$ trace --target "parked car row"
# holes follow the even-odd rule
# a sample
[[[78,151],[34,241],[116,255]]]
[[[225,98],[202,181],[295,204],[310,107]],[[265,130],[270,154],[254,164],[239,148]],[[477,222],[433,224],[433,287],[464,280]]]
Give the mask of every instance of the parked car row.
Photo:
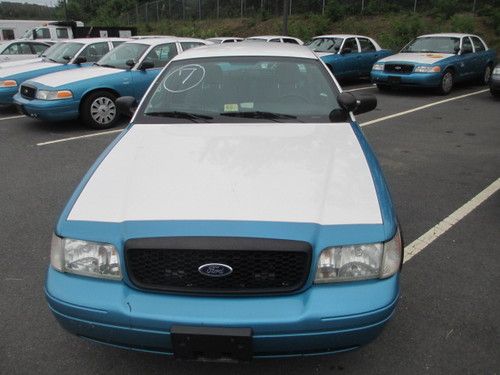
[[[244,40],[236,37],[213,38],[206,40],[187,38],[156,36],[152,37],[75,39],[58,42],[43,51],[39,57],[29,54],[30,59],[0,63],[0,104],[16,104],[23,113],[37,119],[54,121],[80,119],[91,128],[102,129],[114,126],[119,118],[116,108],[116,99],[121,96],[132,96],[139,100],[164,66],[176,55],[190,48],[208,44],[225,44],[245,41],[244,48],[253,48],[247,43],[264,42],[275,42],[301,45],[302,41],[292,37],[271,35],[250,37]],[[410,86],[433,87],[443,94],[448,94],[456,82],[474,80],[485,85],[491,81],[491,93],[498,96],[498,68],[494,70],[495,54],[480,37],[474,34],[425,34],[409,42],[397,55],[383,48],[372,38],[360,35],[335,34],[316,36],[306,45],[317,54],[337,79],[352,79],[370,77],[380,90],[387,90],[396,86]],[[38,41],[23,41],[32,50],[48,47],[49,43],[44,44]],[[7,52],[21,49],[20,43],[14,41],[3,47]]]

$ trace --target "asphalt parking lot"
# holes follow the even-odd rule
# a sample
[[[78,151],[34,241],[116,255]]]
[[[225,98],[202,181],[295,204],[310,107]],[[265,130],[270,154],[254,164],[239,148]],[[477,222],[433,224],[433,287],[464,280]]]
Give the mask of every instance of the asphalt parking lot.
[[[345,85],[346,90],[376,94],[379,102],[378,109],[357,118],[376,153],[388,180],[405,237],[408,253],[403,269],[400,301],[394,317],[375,341],[358,350],[333,356],[283,360],[265,360],[244,364],[178,362],[163,356],[121,350],[91,343],[69,335],[58,326],[46,304],[43,291],[53,225],[67,200],[81,178],[100,153],[117,136],[119,129],[97,133],[88,130],[78,123],[45,123],[19,115],[12,109],[0,108],[0,278],[0,374],[60,373],[105,374],[322,374],[449,373],[500,374],[500,151],[500,101],[492,98],[485,87],[465,85],[457,87],[448,97],[439,96],[427,91],[407,90],[379,93],[368,82]]]

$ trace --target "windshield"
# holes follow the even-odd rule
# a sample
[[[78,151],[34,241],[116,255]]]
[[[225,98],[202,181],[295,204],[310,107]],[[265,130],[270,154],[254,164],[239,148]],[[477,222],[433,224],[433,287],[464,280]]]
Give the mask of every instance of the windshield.
[[[131,59],[134,63],[134,64],[138,62],[143,54],[149,47],[149,45],[141,43],[123,43],[109,52],[100,59],[96,64],[97,65],[110,67],[115,68],[124,69],[128,69],[132,67],[126,63]]]
[[[336,100],[338,92],[326,70],[319,61],[310,59],[266,57],[224,57],[175,61],[170,64],[153,86],[151,92],[145,100],[144,113],[140,121],[145,123],[152,122],[168,122],[173,121],[190,122],[270,122],[294,121],[303,122],[329,122],[332,110],[339,108]]]
[[[340,48],[342,44],[343,40],[342,38],[316,38],[311,41],[307,46],[311,49],[316,52],[329,52],[333,53],[337,52]]]
[[[212,42],[216,44],[220,44],[222,43],[222,39],[212,38],[211,38],[207,39],[207,40]]]
[[[62,63],[68,63],[83,46],[85,44],[73,42],[68,43],[64,43],[56,44],[45,51],[43,55],[46,59],[53,62]]]
[[[400,51],[403,53],[424,53],[428,52],[432,53],[436,53],[455,54],[460,46],[460,39],[457,37],[421,37],[416,39],[411,42]]]

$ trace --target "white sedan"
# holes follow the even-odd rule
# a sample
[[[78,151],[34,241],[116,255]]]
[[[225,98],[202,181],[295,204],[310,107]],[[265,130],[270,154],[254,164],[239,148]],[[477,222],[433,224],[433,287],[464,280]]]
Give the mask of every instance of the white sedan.
[[[10,41],[4,42],[0,44],[0,62],[6,62],[23,60],[28,59],[32,59],[36,58],[54,43],[53,42],[47,41],[39,41],[17,40]]]

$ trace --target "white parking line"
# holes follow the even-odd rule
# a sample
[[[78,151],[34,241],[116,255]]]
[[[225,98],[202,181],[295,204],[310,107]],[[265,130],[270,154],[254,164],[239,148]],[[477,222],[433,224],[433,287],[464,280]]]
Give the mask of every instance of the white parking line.
[[[406,262],[423,250],[443,234],[450,229],[482,203],[495,193],[500,190],[500,177],[478,194],[466,203],[421,236],[404,248],[404,262]]]
[[[121,132],[124,128],[119,129],[97,133],[93,133],[80,136],[71,137],[54,140],[45,142],[37,143],[37,146],[43,146],[58,143],[66,142],[80,139],[93,137],[115,133]]]
[[[352,92],[356,91],[372,89],[376,88],[376,85],[370,85],[372,86],[358,87],[360,88],[348,89],[344,90],[344,92]]]
[[[17,116],[4,117],[0,117],[0,121],[9,120],[25,117],[24,115],[15,115]]]
[[[425,109],[452,101],[479,94],[489,91],[489,89],[483,89],[481,90],[462,95],[446,99],[431,103],[418,107],[379,118],[362,123],[360,123],[360,126],[365,126],[373,124],[408,114]]]

